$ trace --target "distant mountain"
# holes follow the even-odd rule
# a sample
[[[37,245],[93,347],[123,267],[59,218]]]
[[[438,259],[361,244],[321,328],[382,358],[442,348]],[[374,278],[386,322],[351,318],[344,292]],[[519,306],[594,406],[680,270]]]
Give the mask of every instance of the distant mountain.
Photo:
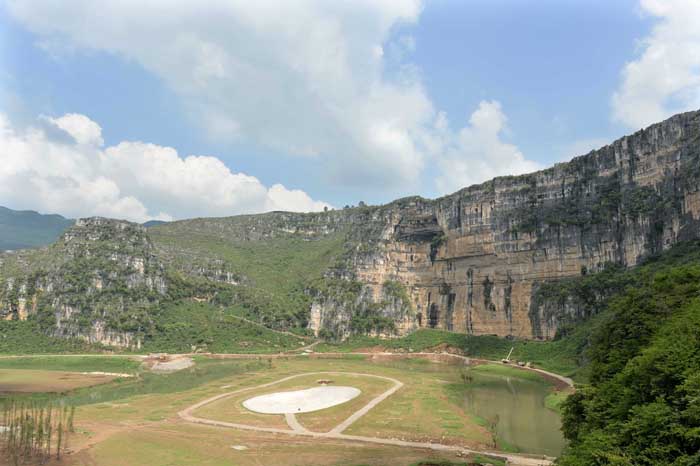
[[[55,214],[46,215],[33,211],[18,211],[0,206],[0,251],[31,248],[43,246],[53,243],[65,230],[74,224],[74,220]]]

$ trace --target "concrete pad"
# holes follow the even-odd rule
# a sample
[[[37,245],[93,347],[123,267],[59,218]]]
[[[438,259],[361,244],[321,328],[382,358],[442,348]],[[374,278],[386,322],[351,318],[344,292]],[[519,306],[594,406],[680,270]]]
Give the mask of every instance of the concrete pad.
[[[344,403],[360,395],[361,391],[357,388],[344,386],[322,386],[301,390],[275,393],[254,397],[243,402],[243,406],[252,411],[265,414],[291,414],[311,412],[324,409]]]

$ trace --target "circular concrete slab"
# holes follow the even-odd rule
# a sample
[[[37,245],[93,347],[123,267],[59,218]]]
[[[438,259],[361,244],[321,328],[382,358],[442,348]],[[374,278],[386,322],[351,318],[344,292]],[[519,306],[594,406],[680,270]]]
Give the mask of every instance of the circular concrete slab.
[[[252,411],[265,414],[289,414],[310,412],[324,409],[344,403],[360,395],[361,391],[357,388],[344,386],[322,386],[308,389],[267,394],[251,398],[243,402],[243,406]]]

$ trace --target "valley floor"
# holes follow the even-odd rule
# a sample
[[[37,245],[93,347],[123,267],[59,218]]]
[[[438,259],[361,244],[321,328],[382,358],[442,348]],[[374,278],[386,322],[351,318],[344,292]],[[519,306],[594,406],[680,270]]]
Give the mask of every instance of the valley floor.
[[[374,465],[419,464],[423,461],[464,461],[469,457],[479,462],[479,451],[514,450],[514,446],[499,438],[488,426],[489,420],[482,419],[469,410],[460,399],[465,365],[449,363],[453,356],[435,357],[433,363],[421,358],[399,359],[386,355],[342,355],[285,356],[217,355],[219,359],[197,356],[195,367],[170,374],[154,374],[137,368],[138,361],[109,362],[106,369],[129,366],[138,376],[63,394],[65,402],[77,405],[76,418],[77,431],[70,439],[71,453],[60,462],[70,465],[238,465],[296,464],[301,465]],[[335,383],[359,387],[364,394],[355,400],[324,410],[296,416],[302,432],[291,431],[284,416],[262,415],[241,411],[240,402],[247,397],[263,393],[260,384],[276,385],[269,390],[292,389],[313,384],[320,375],[306,373],[329,372]],[[546,384],[539,374],[510,367],[473,367],[477,382],[485,380],[478,373],[502,372],[515,382]],[[201,417],[223,423],[243,423],[263,428],[278,428],[290,432],[270,432],[247,429],[234,429],[201,424]],[[548,463],[540,456],[507,453],[511,464],[535,465]],[[372,400],[377,402],[339,429],[335,427]],[[71,359],[56,356],[54,367],[81,365],[77,362],[64,362]],[[87,357],[83,367],[94,370],[100,359]],[[503,452],[482,460],[502,465]],[[291,376],[298,380],[279,385],[279,380]],[[389,380],[358,375],[374,375],[394,379],[400,386]],[[29,358],[28,369],[42,365]],[[239,390],[246,390],[246,396],[235,397]],[[15,367],[21,364],[17,358],[11,364]]]

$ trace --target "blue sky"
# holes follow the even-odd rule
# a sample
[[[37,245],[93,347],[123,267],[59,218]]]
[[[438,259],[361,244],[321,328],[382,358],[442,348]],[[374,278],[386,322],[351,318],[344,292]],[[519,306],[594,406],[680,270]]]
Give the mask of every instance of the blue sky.
[[[19,144],[28,155],[4,176],[24,180],[49,193],[58,188],[49,180],[66,178],[59,186],[74,186],[65,196],[0,194],[0,204],[73,215],[103,214],[136,219],[235,214],[281,208],[304,211],[365,201],[379,204],[410,193],[433,197],[494,176],[528,171],[552,164],[622,136],[671,113],[698,105],[698,40],[690,25],[677,26],[695,7],[682,0],[659,6],[654,0],[581,1],[543,0],[534,3],[514,0],[401,2],[305,3],[281,12],[273,2],[260,9],[228,8],[225,2],[203,2],[198,10],[141,8],[138,2],[104,2],[102,10],[86,0],[29,0],[0,7],[0,108],[13,137],[4,141],[7,148]],[[94,122],[101,131],[100,143],[71,147],[68,155],[59,156],[49,127],[74,135]],[[217,169],[216,160],[184,161],[192,153],[223,161],[225,176],[203,182],[230,186],[216,195],[188,178],[197,173],[204,178]],[[147,144],[158,146],[159,167],[172,185],[140,178],[127,164],[153,168]],[[659,58],[645,53],[669,40],[668,30],[681,31],[680,40],[688,52]],[[682,78],[674,88],[663,84],[669,76],[653,76],[660,63]],[[105,160],[78,175],[63,173],[64,166],[92,164],[96,158]],[[30,130],[44,131],[41,144],[30,144]],[[123,141],[140,143],[121,156]],[[84,115],[87,119],[59,119],[66,114]],[[189,196],[196,198],[180,207],[176,200]],[[50,158],[43,173],[34,166]],[[88,200],[99,192],[100,203]]]
[[[417,45],[414,61],[425,71],[425,81],[433,101],[455,118],[465,118],[483,99],[497,99],[502,103],[509,117],[510,139],[532,158],[547,164],[557,161],[558,151],[574,141],[582,139],[615,137],[628,131],[623,125],[614,124],[610,117],[610,97],[620,82],[620,71],[626,62],[633,58],[640,39],[648,34],[651,22],[649,17],[641,17],[636,1],[574,1],[548,0],[533,2],[499,0],[495,1],[459,2],[442,0],[428,3],[419,23],[414,29]]]

